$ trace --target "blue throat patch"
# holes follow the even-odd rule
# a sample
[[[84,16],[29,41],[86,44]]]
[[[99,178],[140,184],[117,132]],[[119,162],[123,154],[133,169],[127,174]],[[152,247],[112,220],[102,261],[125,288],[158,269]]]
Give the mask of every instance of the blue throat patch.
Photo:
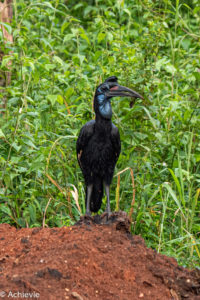
[[[101,94],[97,96],[97,100],[99,105],[99,112],[103,118],[107,119],[111,119],[112,115],[112,110],[110,100],[110,98],[108,98],[103,94]]]

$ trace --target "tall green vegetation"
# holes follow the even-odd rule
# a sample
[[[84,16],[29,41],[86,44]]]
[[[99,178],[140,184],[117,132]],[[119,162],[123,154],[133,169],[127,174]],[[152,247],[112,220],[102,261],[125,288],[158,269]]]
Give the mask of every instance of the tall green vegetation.
[[[13,34],[14,43],[5,45],[1,69],[8,72],[8,62],[11,61],[12,81],[4,90],[0,97],[7,97],[7,108],[1,108],[0,129],[0,220],[20,227],[31,226],[60,226],[73,224],[85,210],[83,178],[76,160],[75,149],[76,140],[79,130],[84,123],[94,117],[92,103],[95,87],[108,76],[117,75],[120,83],[136,90],[144,96],[145,100],[132,102],[128,99],[113,99],[112,104],[114,113],[113,122],[119,127],[122,143],[122,151],[116,169],[116,174],[129,167],[133,170],[135,189],[135,201],[132,217],[132,230],[134,234],[142,234],[148,245],[164,253],[175,256],[183,265],[197,265],[200,258],[200,205],[199,201],[200,185],[200,117],[200,88],[200,5],[198,0],[185,1],[119,0],[74,1],[68,0],[36,1],[14,0],[14,18],[11,26],[6,23],[7,30]],[[133,180],[129,169],[118,176],[114,176],[111,193],[111,203],[113,210],[116,206],[115,199],[119,196],[119,209],[130,211],[133,189]],[[4,37],[0,34],[1,42]]]

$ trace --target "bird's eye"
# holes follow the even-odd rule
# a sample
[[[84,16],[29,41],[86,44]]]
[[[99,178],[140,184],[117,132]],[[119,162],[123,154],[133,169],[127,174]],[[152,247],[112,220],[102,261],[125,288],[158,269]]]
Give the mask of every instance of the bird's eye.
[[[101,85],[97,90],[99,93],[104,93],[110,89],[108,84],[106,83],[105,83]]]
[[[109,90],[110,89],[108,84],[106,83],[105,82],[101,88],[102,91],[105,92]]]

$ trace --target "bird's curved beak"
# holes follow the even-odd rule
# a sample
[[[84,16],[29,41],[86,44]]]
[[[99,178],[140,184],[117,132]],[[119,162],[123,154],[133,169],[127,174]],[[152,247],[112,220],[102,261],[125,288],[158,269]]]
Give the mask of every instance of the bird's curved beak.
[[[106,96],[110,97],[114,97],[118,96],[123,97],[121,96],[126,97],[132,97],[137,98],[144,99],[140,94],[126,87],[119,85],[117,85],[113,87],[106,93]]]

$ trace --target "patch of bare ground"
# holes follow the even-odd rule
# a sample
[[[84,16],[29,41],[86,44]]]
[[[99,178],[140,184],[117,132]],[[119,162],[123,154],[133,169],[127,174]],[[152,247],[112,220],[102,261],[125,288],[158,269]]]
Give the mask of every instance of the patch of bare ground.
[[[124,212],[114,213],[107,221],[107,216],[83,217],[74,227],[17,229],[6,224],[0,224],[0,295],[4,299],[11,299],[16,296],[20,299],[24,298],[41,299],[57,299],[84,300],[88,299],[111,300],[131,300],[135,299],[154,300],[184,299],[193,300],[200,299],[200,271],[196,270],[191,271],[179,266],[175,259],[159,254],[155,251],[146,247],[143,239],[139,236],[132,236],[129,232],[129,220]]]

